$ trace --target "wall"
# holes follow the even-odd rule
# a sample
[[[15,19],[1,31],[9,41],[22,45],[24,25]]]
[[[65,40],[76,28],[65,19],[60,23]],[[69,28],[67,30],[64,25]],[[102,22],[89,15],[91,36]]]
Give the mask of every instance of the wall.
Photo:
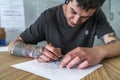
[[[111,18],[110,23],[112,25],[118,36],[120,39],[120,0],[111,0],[111,12],[113,17]]]
[[[41,12],[42,12],[46,9],[54,6],[57,5],[64,3],[64,0],[24,0],[24,4],[25,16],[25,21],[26,27],[30,27],[28,26],[35,21],[37,19]]]

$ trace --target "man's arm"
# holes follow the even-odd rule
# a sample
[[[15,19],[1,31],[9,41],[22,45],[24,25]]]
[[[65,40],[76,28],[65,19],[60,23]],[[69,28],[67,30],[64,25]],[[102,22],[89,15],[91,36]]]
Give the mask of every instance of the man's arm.
[[[46,44],[44,48],[36,46],[35,46],[28,44],[24,43],[21,37],[19,37],[17,38],[9,44],[9,50],[10,54],[17,56],[27,57],[31,57],[36,59],[41,62],[47,62],[57,60],[61,57],[62,53],[61,54],[61,49],[60,48],[56,48],[54,47],[50,44]]]
[[[72,68],[73,67],[77,64],[79,69],[83,68],[87,68],[86,67],[95,65],[99,63],[105,58],[113,57],[118,56],[120,55],[120,41],[115,34],[116,33],[109,33],[105,35],[102,37],[103,42],[104,40],[105,45],[101,46],[95,46],[90,48],[86,47],[78,47],[74,49],[67,53],[65,57],[63,59],[60,65],[62,67]]]
[[[9,44],[9,50],[10,54],[17,56],[28,57],[38,58],[39,54],[40,56],[42,52],[42,48],[38,47],[39,46],[35,46],[28,44],[24,43],[21,37],[19,37],[14,40]]]
[[[101,46],[104,50],[105,48],[106,53],[105,58],[111,57],[118,56],[120,55],[120,41],[116,34],[114,33],[109,33],[105,35],[101,38],[102,40],[105,44],[106,45]],[[104,53],[103,52],[103,54],[104,54]]]

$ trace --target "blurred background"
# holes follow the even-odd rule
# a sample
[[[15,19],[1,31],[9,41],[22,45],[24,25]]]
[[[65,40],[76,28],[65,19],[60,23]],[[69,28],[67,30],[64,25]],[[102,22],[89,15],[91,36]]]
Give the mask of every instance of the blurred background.
[[[22,0],[24,1],[20,0],[3,0],[3,3],[2,0],[1,0],[0,5],[0,26],[5,28],[7,34],[6,37],[6,42],[9,42],[19,35],[19,33],[20,33],[26,28],[30,26],[38,17],[41,13],[42,12],[46,9],[52,7],[56,5],[62,4],[66,1],[64,0]],[[119,38],[120,38],[120,4],[119,6],[120,0],[106,0],[103,6],[102,7],[103,11],[104,11],[107,18],[110,24],[115,31]],[[5,19],[7,18],[5,14],[6,13],[10,12],[8,13],[15,13],[16,11],[16,15],[13,16],[12,19]],[[96,38],[98,37],[96,37],[94,45],[101,45],[102,43],[101,41]],[[11,20],[15,22],[16,20],[16,23],[11,22],[11,23],[8,22]],[[13,5],[11,6],[4,7],[7,5]],[[8,8],[12,9],[12,11],[9,11]],[[11,14],[8,15],[7,13],[7,16],[11,16],[13,14],[9,15]],[[6,4],[7,1],[10,4]],[[9,24],[12,25],[12,29],[11,26],[9,26]],[[43,42],[44,43],[39,43],[41,44],[45,43]],[[13,3],[10,2],[13,1]],[[18,14],[19,13],[21,14]],[[8,27],[5,27],[6,26]]]

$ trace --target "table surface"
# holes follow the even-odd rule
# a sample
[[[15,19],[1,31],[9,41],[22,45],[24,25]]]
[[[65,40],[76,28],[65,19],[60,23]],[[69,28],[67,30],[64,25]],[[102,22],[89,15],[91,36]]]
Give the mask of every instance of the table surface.
[[[21,70],[11,67],[11,65],[22,62],[30,60],[33,60],[30,58],[26,58],[14,56],[11,55],[7,52],[0,52],[0,80],[49,80],[43,77],[38,76],[34,74]],[[114,57],[116,58],[106,59],[101,62],[103,65],[102,67],[93,72],[82,79],[83,80],[120,80],[120,57]]]

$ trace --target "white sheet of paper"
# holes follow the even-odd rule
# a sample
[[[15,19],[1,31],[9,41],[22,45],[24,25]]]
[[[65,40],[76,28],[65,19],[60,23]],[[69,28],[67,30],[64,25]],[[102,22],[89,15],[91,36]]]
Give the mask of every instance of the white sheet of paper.
[[[64,68],[60,68],[60,61],[55,62],[43,63],[38,62],[35,60],[31,60],[33,61],[29,61],[13,65],[11,66],[25,71],[27,71],[34,74],[41,76],[42,76],[51,80],[79,80],[86,76],[87,75],[94,71],[102,66],[101,64],[95,65],[97,66],[90,67],[86,69],[79,69],[75,68],[71,69]]]
[[[5,47],[0,47],[0,52],[4,52],[8,51],[8,46],[3,46]]]

